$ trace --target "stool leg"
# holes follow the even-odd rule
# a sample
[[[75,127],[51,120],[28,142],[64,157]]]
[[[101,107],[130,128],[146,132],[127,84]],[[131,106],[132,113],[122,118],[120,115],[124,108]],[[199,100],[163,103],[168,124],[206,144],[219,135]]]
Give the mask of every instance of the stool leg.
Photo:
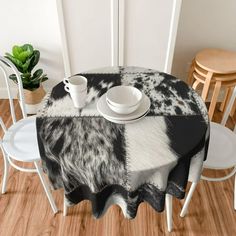
[[[209,110],[208,114],[209,112],[209,116],[210,120],[212,120],[216,104],[218,96],[220,91],[221,85],[221,81],[217,81],[215,85],[214,92],[213,90],[213,95],[212,97],[210,106]]]
[[[233,93],[233,89],[235,89],[231,87],[230,89],[229,87],[229,90],[225,104],[225,106],[222,112],[224,113],[227,106]]]
[[[200,83],[200,82],[196,80],[193,84],[192,87],[195,91],[197,87]]]
[[[234,208],[236,211],[236,175],[233,177],[235,178],[234,185]]]
[[[221,104],[220,109],[221,112],[223,112],[226,106],[226,103],[230,89],[228,88],[226,88],[224,99]]]
[[[208,95],[210,84],[213,74],[212,72],[208,72],[206,76],[206,78],[203,89],[201,97],[202,97],[203,101],[206,101]]]
[[[230,116],[233,117],[236,110],[236,101],[235,101],[233,106],[231,110]]]
[[[227,88],[228,92],[229,90],[227,97],[223,110],[221,110],[223,113],[224,115],[225,111],[225,110],[228,105],[230,99],[233,93],[234,87],[230,87],[232,88]],[[230,114],[231,117],[233,117],[236,109],[236,101],[235,101],[232,107]]]
[[[195,69],[194,70],[195,64],[195,59],[193,59],[189,70],[187,84],[188,82],[188,85],[192,86],[193,82],[194,77],[193,79],[193,73]]]

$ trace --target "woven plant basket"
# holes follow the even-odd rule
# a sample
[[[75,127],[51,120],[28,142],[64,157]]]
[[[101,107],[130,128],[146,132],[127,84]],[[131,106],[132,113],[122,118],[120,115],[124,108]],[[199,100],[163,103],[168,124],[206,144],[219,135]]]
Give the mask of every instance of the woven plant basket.
[[[26,110],[27,114],[36,114],[37,110],[39,105],[46,93],[42,85],[40,85],[40,87],[33,91],[27,90],[28,89],[23,89],[23,90],[25,101]]]
[[[28,104],[33,105],[37,104],[41,102],[46,93],[42,85],[40,85],[40,87],[33,91],[27,90],[28,89],[23,89],[25,99],[25,103]]]

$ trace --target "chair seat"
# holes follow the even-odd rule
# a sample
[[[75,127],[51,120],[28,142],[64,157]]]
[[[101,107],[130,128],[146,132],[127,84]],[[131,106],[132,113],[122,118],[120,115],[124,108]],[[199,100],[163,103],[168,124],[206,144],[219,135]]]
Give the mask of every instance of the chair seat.
[[[204,163],[204,168],[217,169],[225,169],[233,167],[236,165],[236,134],[229,129],[219,124],[212,122],[210,124],[210,139],[209,148],[208,152],[207,159]]]
[[[40,160],[40,154],[39,154],[37,138],[36,131],[36,117],[31,116],[25,119],[20,120],[9,128],[5,134],[2,141],[3,147],[6,153],[13,159],[20,161],[26,162],[30,162]]]

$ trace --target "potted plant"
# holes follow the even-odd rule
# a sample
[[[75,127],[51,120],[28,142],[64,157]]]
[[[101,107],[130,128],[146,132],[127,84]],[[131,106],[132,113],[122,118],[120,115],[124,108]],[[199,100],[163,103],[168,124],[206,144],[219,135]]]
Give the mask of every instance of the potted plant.
[[[42,69],[38,69],[33,72],[34,67],[36,66],[39,61],[40,57],[40,53],[38,50],[34,50],[33,46],[29,44],[25,44],[22,46],[14,45],[12,49],[12,54],[8,53],[5,54],[5,57],[11,61],[16,67],[21,74],[20,74],[22,81],[24,94],[25,98],[26,108],[28,114],[32,114],[36,113],[38,106],[42,99],[45,95],[45,90],[43,89],[42,82],[46,81],[48,78],[46,74],[44,74]],[[9,77],[13,82],[17,83],[17,79],[15,74],[11,74]]]

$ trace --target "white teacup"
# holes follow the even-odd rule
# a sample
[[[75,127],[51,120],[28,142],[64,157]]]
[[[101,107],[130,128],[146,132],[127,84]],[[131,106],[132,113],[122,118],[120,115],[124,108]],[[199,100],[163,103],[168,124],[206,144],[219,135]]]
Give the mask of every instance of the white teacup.
[[[64,87],[65,91],[69,92],[73,101],[75,107],[77,108],[81,108],[85,106],[86,99],[87,95],[87,80],[85,77],[78,75],[67,78],[65,78],[64,77],[63,82],[65,85]]]

